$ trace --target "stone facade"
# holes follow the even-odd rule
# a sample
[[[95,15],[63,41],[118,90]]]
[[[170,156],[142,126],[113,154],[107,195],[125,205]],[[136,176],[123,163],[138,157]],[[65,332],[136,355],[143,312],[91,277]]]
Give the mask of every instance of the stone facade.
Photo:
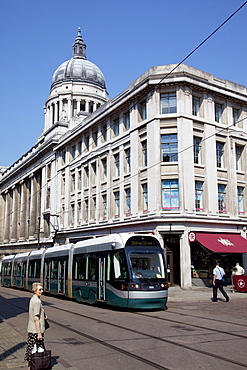
[[[180,284],[184,288],[191,288],[191,255],[188,235],[190,231],[239,233],[246,238],[247,212],[247,87],[217,78],[210,74],[183,64],[178,66],[168,65],[153,67],[137,79],[123,92],[112,100],[108,100],[105,84],[95,84],[93,79],[70,79],[53,82],[50,95],[45,105],[45,123],[43,132],[35,146],[4,172],[0,180],[0,254],[23,252],[46,246],[71,242],[116,232],[151,232],[156,234],[165,248],[168,262],[172,269],[171,282]]]

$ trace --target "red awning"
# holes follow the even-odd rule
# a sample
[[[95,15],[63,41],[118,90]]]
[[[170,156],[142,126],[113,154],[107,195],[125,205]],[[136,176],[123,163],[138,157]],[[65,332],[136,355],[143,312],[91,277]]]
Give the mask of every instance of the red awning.
[[[200,233],[189,233],[189,241],[196,241],[208,249],[214,252],[219,253],[247,253],[247,239],[246,239],[239,235],[233,234],[220,234]]]

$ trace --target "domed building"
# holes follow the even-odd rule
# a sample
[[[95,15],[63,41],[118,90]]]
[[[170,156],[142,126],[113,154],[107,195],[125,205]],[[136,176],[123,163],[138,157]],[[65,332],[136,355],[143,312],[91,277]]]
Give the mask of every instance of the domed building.
[[[122,232],[154,233],[163,245],[167,263],[169,284],[178,284],[185,288],[211,282],[213,260],[221,261],[229,279],[231,268],[237,260],[247,270],[247,108],[247,88],[233,82],[217,78],[211,74],[183,64],[155,66],[133,81],[126,89],[113,99],[109,101],[104,76],[100,69],[86,58],[86,46],[79,31],[72,48],[72,58],[62,63],[53,74],[49,96],[45,104],[45,124],[42,134],[34,146],[7,169],[0,168],[0,258],[5,255],[62,245],[100,236]],[[109,254],[106,261],[113,259]]]
[[[78,34],[72,47],[73,54],[71,59],[62,63],[53,74],[50,95],[45,104],[45,124],[44,133],[51,130],[58,122],[70,128],[92,113],[108,100],[108,94],[106,90],[106,85],[104,76],[100,69],[93,63],[87,60],[86,55],[86,45],[82,38],[80,28],[78,28]]]

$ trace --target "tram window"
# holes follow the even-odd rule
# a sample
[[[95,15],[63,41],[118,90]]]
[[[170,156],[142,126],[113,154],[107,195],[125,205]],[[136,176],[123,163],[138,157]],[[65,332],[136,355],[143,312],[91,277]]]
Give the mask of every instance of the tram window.
[[[40,276],[40,261],[35,260],[31,260],[29,264],[29,272],[28,277],[31,278],[39,278]]]
[[[85,255],[76,255],[74,256],[73,267],[73,279],[78,280],[84,280],[85,278],[85,267],[86,269],[85,262],[86,260]]]
[[[162,257],[160,253],[143,253],[133,252],[131,253],[130,254],[130,259],[132,274],[133,277],[139,277],[143,275],[149,278],[164,278],[164,266]]]
[[[114,278],[117,279],[126,279],[127,277],[127,272],[126,265],[125,261],[124,254],[121,250],[120,252],[116,252],[113,256],[114,275]]]
[[[111,270],[110,266],[111,268],[111,257],[109,253],[107,256],[107,274],[106,272],[107,276],[106,277],[107,281],[110,281],[110,276]]]
[[[10,276],[11,274],[11,263],[6,263],[8,264],[4,264],[3,269],[3,275],[6,276]]]
[[[97,264],[97,260],[98,260],[96,255],[90,254],[92,255],[88,255],[87,260],[87,280],[96,280]]]
[[[19,263],[17,264],[15,264],[14,267],[14,275],[18,277],[22,276],[21,275],[21,264]]]
[[[58,277],[58,261],[53,259],[51,265],[51,278],[53,279],[57,279]]]

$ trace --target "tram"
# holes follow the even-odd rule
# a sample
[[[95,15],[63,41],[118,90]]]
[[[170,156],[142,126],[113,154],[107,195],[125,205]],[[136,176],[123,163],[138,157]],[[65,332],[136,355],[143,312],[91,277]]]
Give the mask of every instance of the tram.
[[[1,280],[3,286],[24,289],[31,291],[32,283],[39,282],[43,284],[44,292],[56,295],[62,295],[84,303],[94,304],[98,302],[103,302],[109,305],[134,309],[156,309],[166,306],[168,293],[167,277],[163,250],[157,238],[153,235],[121,233],[109,235],[77,242],[76,244],[68,244],[4,257],[2,261]]]

